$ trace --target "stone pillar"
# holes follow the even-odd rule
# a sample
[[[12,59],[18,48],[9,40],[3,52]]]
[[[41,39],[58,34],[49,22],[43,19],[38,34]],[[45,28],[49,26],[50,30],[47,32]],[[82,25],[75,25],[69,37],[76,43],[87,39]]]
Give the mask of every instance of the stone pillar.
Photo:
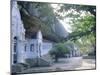
[[[41,64],[40,59],[42,55],[42,34],[40,30],[39,30],[37,34],[37,66],[39,66]]]
[[[42,34],[40,30],[39,30],[37,34],[37,43],[38,47],[37,45],[38,49],[37,47],[38,57],[41,57],[42,51]]]

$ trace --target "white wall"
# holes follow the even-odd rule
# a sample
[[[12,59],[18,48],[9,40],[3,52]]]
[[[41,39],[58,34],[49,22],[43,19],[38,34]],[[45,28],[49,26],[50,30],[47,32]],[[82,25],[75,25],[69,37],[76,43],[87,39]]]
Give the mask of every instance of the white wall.
[[[25,53],[24,51],[25,58],[33,58],[37,57],[38,53],[37,55],[37,48],[38,50],[37,45],[37,39],[26,39],[27,43],[26,41],[27,47],[27,49]],[[50,42],[42,42],[41,45],[42,43],[41,50],[41,55],[44,55],[48,53],[52,48],[52,43]],[[34,51],[30,51],[30,45],[33,44],[34,44]]]
[[[26,51],[24,51],[25,58],[24,56],[25,60],[27,58],[35,58],[37,55],[36,46],[37,40],[35,39],[26,39]],[[34,48],[32,52],[30,49],[31,44],[32,44],[34,44]]]
[[[19,16],[21,16],[18,8],[17,3],[16,1],[12,1],[12,8],[11,13],[12,11],[11,16],[11,30],[12,34],[11,32],[11,37],[12,51],[12,65],[13,63],[13,54],[14,50],[13,52],[14,48],[13,46],[14,44],[14,37],[17,37],[17,53],[18,57],[17,58],[18,62],[20,62],[24,61],[23,58],[24,57],[23,54],[24,48],[25,34],[25,30],[23,24],[21,20],[21,17]]]
[[[43,42],[42,49],[42,55],[47,54],[52,48],[53,44],[50,42]]]

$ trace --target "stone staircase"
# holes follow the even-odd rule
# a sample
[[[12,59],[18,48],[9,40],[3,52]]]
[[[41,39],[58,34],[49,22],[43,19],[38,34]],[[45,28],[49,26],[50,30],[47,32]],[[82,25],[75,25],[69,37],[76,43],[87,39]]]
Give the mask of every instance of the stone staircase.
[[[47,55],[44,55],[37,60],[39,60],[38,63],[39,66],[51,66],[53,63],[52,59],[49,54],[45,54]]]
[[[53,61],[50,55],[48,54],[44,54],[46,55],[42,55],[40,58],[28,59],[26,63],[27,64],[31,67],[42,67],[51,66],[53,63]]]

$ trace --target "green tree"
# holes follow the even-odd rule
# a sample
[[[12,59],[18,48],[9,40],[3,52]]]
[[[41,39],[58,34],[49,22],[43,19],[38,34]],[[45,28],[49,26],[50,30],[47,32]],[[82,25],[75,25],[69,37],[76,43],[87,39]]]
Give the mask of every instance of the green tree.
[[[69,53],[69,51],[64,44],[60,43],[59,43],[55,45],[50,52],[50,54],[55,60],[55,62],[58,62],[58,59],[62,57],[67,53]]]
[[[77,39],[83,36],[86,36],[91,35],[95,36],[96,32],[96,24],[95,17],[93,15],[89,14],[87,15],[85,15],[80,17],[76,19],[72,19],[70,22],[72,23],[69,25],[72,25],[72,32],[69,37],[71,38],[69,39]]]
[[[71,36],[69,36],[71,40],[76,40],[77,41],[81,51],[84,53],[88,54],[88,53],[92,52],[92,54],[95,54],[96,49],[95,51],[96,47],[95,49],[96,45],[96,25],[95,16],[90,14],[85,14],[87,15],[81,16],[81,17],[77,19],[73,19],[72,21],[72,25],[73,31],[70,35]]]

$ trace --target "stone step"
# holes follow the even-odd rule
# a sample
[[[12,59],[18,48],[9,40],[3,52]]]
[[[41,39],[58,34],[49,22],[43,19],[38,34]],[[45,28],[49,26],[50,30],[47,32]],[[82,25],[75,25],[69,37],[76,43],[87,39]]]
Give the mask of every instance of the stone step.
[[[40,58],[40,61],[44,63],[49,66],[53,64],[53,62],[51,56],[48,54],[44,55]]]
[[[41,58],[45,60],[46,61],[52,62],[52,58],[51,58],[50,54],[46,54],[41,57]]]
[[[39,58],[29,59],[25,62],[31,67],[40,66],[49,66],[53,64],[52,58],[51,58],[49,54],[45,54],[47,55],[43,55],[42,57]]]

